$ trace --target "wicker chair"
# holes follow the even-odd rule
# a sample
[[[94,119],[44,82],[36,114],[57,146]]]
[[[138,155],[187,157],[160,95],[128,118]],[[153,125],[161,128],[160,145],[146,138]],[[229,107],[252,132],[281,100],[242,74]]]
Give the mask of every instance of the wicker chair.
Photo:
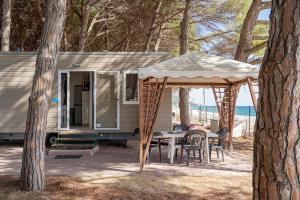
[[[219,136],[218,138],[215,138],[214,139],[212,142],[213,143],[209,145],[209,157],[211,161],[211,154],[213,149],[216,150],[217,154],[217,158],[219,159],[219,151],[220,151],[222,155],[222,159],[224,163],[224,151],[223,153],[224,147],[224,142],[228,132],[228,129],[226,128],[221,128],[216,134],[220,135]],[[217,143],[215,143],[215,140],[216,139],[217,139]]]
[[[186,163],[187,167],[189,165],[190,151],[194,151],[192,152],[198,151],[199,153],[199,159],[202,165],[202,158],[203,144],[206,137],[206,133],[204,131],[200,130],[191,130],[189,131],[188,131],[183,140],[182,145],[182,150],[183,148],[186,152],[186,154],[187,160],[186,158]],[[181,156],[181,160],[182,160],[183,154],[182,152]]]

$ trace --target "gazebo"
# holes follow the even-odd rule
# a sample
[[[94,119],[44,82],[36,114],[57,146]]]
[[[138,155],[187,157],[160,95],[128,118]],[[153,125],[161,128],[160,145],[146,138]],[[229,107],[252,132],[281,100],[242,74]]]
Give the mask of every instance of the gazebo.
[[[244,84],[248,84],[255,110],[257,109],[257,105],[255,93],[253,87],[253,82],[257,82],[259,67],[249,64],[217,56],[209,55],[202,52],[194,52],[179,56],[157,64],[144,68],[138,69],[139,83],[139,119],[140,141],[140,169],[142,172],[153,135],[153,129],[158,114],[163,92],[166,87],[208,87],[212,88],[216,104],[219,114],[220,122],[220,126],[228,128],[229,132],[228,140],[231,140],[234,124],[235,106],[239,88]]]

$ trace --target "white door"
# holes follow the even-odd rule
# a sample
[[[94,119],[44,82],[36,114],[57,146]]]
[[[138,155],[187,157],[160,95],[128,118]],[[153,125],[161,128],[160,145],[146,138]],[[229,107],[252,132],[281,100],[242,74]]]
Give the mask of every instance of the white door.
[[[119,130],[119,111],[120,107],[119,102],[119,72],[113,71],[105,72],[99,71],[95,73],[94,82],[94,124],[95,130]]]
[[[69,126],[70,117],[69,113],[70,108],[69,107],[70,95],[69,91],[70,87],[70,73],[67,71],[59,71],[58,76],[58,130],[69,130],[70,127]]]

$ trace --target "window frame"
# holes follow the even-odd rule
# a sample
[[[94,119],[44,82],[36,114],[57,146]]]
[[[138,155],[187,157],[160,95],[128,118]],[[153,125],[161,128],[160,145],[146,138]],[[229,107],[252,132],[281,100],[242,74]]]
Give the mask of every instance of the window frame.
[[[126,100],[126,75],[129,74],[137,74],[138,76],[138,70],[126,70],[124,71],[123,72],[123,85],[122,90],[123,88],[122,94],[123,104],[131,104],[136,105],[134,104],[139,104],[139,82],[137,79],[137,96],[138,100],[136,101],[130,101]]]

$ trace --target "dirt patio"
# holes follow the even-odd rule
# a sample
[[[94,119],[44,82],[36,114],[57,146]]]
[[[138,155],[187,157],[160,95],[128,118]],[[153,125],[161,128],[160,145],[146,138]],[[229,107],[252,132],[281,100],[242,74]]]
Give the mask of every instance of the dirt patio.
[[[208,164],[200,165],[198,158],[192,159],[190,166],[186,166],[184,162],[180,164],[176,162],[172,165],[168,164],[166,148],[163,155],[163,162],[159,164],[157,153],[153,153],[154,155],[151,163],[145,166],[145,170],[142,175],[139,172],[139,167],[137,161],[137,151],[132,148],[128,148],[102,145],[99,152],[92,157],[83,156],[77,159],[58,159],[47,156],[46,161],[47,186],[46,191],[40,194],[37,199],[44,197],[51,196],[51,199],[83,199],[76,190],[75,188],[86,188],[88,192],[84,199],[126,199],[134,199],[140,195],[147,194],[144,199],[152,198],[165,199],[246,199],[251,198],[251,190],[252,150],[251,140],[240,139],[235,142],[236,151],[230,154],[225,154],[225,162],[216,159],[216,154],[214,151],[212,163]],[[15,195],[20,196],[21,193],[17,191],[17,183],[20,172],[22,148],[15,145],[13,146],[0,146],[0,186],[4,191],[0,192],[5,194],[5,198],[17,199]],[[26,194],[23,199],[34,199],[34,194]],[[60,198],[60,190],[66,194],[70,193],[68,197]],[[11,186],[5,184],[6,180]],[[115,193],[111,191],[119,191]]]

